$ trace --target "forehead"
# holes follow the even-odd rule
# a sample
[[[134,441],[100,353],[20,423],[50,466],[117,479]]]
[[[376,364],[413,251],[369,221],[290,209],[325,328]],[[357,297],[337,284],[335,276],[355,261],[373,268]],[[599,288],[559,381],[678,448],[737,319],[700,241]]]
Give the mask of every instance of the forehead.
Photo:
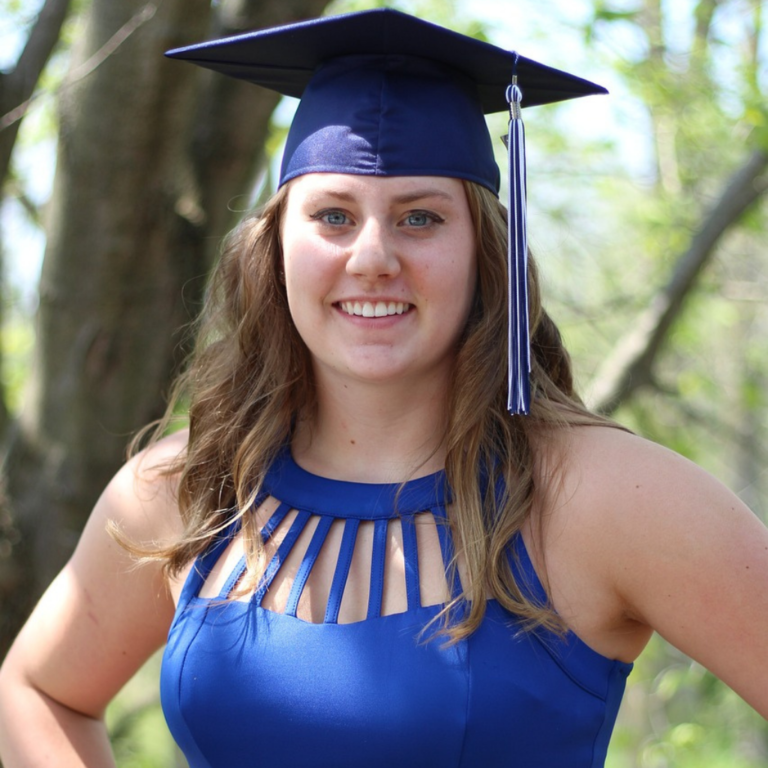
[[[466,204],[466,195],[463,182],[455,178],[435,176],[373,176],[349,174],[311,173],[292,180],[288,185],[288,200],[296,202],[321,197],[333,197],[350,200],[372,200],[392,202],[405,202],[431,198],[440,199],[447,203]]]

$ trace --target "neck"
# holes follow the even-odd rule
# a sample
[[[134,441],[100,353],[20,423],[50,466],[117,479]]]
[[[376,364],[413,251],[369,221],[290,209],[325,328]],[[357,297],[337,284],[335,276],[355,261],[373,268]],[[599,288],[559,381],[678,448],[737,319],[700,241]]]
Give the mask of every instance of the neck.
[[[445,459],[444,432],[447,403],[447,382],[443,376],[416,382],[400,382],[386,386],[375,383],[317,381],[317,411],[312,417],[300,420],[296,428],[292,448],[295,460],[308,471],[331,478],[361,482],[397,482],[431,473],[443,468]]]

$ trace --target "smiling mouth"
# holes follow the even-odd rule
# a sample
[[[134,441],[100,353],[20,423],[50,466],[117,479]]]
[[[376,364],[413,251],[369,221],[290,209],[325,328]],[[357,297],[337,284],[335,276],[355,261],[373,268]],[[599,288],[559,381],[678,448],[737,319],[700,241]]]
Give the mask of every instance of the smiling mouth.
[[[405,302],[360,302],[345,301],[337,303],[342,311],[349,315],[369,318],[378,317],[383,317],[395,315],[400,315],[408,311],[413,306]]]

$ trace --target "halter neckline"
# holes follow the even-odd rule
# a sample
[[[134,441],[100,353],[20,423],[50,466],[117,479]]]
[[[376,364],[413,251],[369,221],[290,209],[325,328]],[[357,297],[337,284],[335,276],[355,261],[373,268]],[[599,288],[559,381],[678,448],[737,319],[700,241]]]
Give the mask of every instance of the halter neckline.
[[[311,473],[298,465],[287,446],[280,453],[266,474],[263,490],[291,507],[306,510],[316,514],[329,514],[335,517],[356,518],[363,520],[387,519],[442,508],[451,500],[444,470],[400,483],[365,483],[332,479]]]

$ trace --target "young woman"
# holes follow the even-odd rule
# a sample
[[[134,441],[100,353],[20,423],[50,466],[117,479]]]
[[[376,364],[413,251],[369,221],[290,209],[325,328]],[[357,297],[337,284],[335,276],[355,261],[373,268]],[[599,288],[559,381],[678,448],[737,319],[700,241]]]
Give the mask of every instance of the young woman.
[[[172,731],[192,766],[601,766],[631,664],[655,630],[722,678],[764,716],[768,716],[768,531],[738,500],[700,468],[587,412],[573,390],[569,360],[555,326],[541,307],[535,265],[528,265],[532,397],[529,416],[508,415],[507,216],[496,196],[498,176],[475,112],[467,116],[467,84],[454,73],[435,75],[436,48],[463,60],[458,41],[415,19],[381,10],[309,25],[319,53],[328,37],[359,41],[369,51],[382,36],[398,50],[342,61],[334,55],[313,74],[289,139],[279,191],[260,215],[251,217],[230,237],[214,280],[195,358],[178,391],[190,397],[189,429],[158,440],[121,469],[98,502],[71,562],[51,586],[20,635],[0,672],[0,752],[5,766],[103,766],[113,764],[102,719],[105,706],[146,658],[167,640],[161,683],[163,706]],[[409,109],[451,126],[456,137],[417,133]],[[205,49],[220,63],[240,39]],[[426,66],[409,58],[416,43],[432,57]],[[248,39],[269,48],[274,30]],[[301,38],[307,24],[276,33]]]

